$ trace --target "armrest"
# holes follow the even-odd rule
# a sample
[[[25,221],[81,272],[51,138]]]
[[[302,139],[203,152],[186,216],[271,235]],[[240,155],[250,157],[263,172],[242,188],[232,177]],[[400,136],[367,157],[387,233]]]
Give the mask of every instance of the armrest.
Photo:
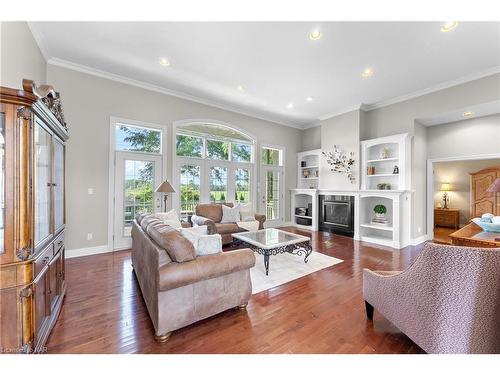
[[[201,226],[206,225],[207,227],[207,234],[216,234],[217,232],[216,228],[215,223],[213,220],[200,216],[196,215],[192,215],[191,220],[193,226]]]
[[[255,265],[255,256],[252,250],[248,249],[241,249],[222,253],[198,257],[194,260],[189,262],[177,263],[173,262],[160,268],[159,271],[159,283],[160,291],[170,290],[201,281],[218,277],[244,270],[249,269]]]
[[[264,223],[266,220],[266,216],[263,214],[256,213],[255,216],[255,221],[256,219],[259,223],[259,229],[264,229]]]

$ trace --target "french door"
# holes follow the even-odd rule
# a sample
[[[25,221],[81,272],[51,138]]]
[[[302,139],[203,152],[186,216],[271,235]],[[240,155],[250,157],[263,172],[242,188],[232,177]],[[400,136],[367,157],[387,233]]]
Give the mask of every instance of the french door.
[[[267,166],[261,165],[260,181],[260,211],[266,215],[266,226],[273,227],[281,225],[284,223],[284,209],[283,205],[284,201],[284,178],[283,167],[277,166]]]
[[[161,211],[161,197],[159,193],[154,193],[154,189],[161,183],[162,159],[161,155],[157,155],[143,154],[135,152],[117,152],[115,156],[114,207],[114,222],[113,245],[114,250],[126,249],[131,247],[131,230],[133,221],[136,213],[145,212],[151,213]]]

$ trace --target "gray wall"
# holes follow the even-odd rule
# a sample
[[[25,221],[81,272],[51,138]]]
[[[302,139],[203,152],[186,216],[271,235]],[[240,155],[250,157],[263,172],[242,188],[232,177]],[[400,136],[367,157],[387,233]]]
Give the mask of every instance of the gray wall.
[[[37,84],[42,84],[46,83],[46,63],[40,50],[34,39],[26,22],[1,22],[1,31],[0,86],[22,89],[22,78],[33,79]]]
[[[304,130],[302,134],[302,147],[301,151],[307,151],[311,150],[320,149],[321,147],[321,126],[315,126],[315,127]]]
[[[427,155],[429,159],[451,157],[498,153],[500,152],[500,114],[476,118],[474,118],[442,125],[434,126],[427,128],[427,146],[428,150]]]
[[[460,210],[460,224],[466,224],[470,219],[470,174],[489,167],[500,166],[500,159],[489,159],[485,160],[473,160],[459,161],[441,162],[433,163],[434,175],[434,205],[436,208],[439,203],[443,204],[442,199],[441,184],[446,183],[451,183],[451,190],[448,194],[450,200],[449,207]]]
[[[164,124],[168,135],[168,145],[172,144],[172,125],[174,121],[197,118],[218,120],[233,124],[258,137],[258,141],[286,147],[285,176],[286,180],[285,189],[295,188],[297,171],[296,160],[296,153],[301,150],[301,130],[280,125],[162,94],[48,64],[47,79],[61,94],[71,137],[67,146],[67,249],[74,249],[104,245],[107,243],[108,223],[108,188],[109,126],[110,116],[160,124]],[[167,160],[168,179],[172,178],[172,161],[170,148]],[[286,199],[285,220],[289,220],[288,198]],[[95,195],[88,195],[87,190],[90,186],[95,189]],[[86,233],[94,233],[93,240],[87,241]],[[285,197],[289,196],[285,190]]]
[[[356,182],[352,184],[345,175],[331,172],[327,163],[323,156],[320,161],[320,173],[321,177],[320,184],[320,189],[351,190],[359,189],[360,148],[360,111],[356,110],[325,120],[321,121],[321,149],[325,151],[333,151],[333,146],[338,145],[340,149],[348,155],[350,152],[354,152],[354,158],[356,162],[353,169]]]

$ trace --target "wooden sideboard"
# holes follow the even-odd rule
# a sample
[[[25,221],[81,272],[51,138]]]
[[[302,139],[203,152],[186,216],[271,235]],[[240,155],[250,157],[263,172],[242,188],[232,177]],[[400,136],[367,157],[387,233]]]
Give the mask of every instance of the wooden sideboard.
[[[479,217],[483,214],[490,213],[496,216],[500,216],[500,193],[490,193],[486,191],[496,178],[500,178],[500,166],[498,167],[494,167],[486,168],[474,173],[470,173],[471,179],[471,218]]]
[[[450,209],[434,208],[434,225],[440,227],[449,227],[457,229],[459,228],[460,219],[460,210],[456,209]]]
[[[475,247],[500,248],[500,240],[496,242],[495,238],[500,238],[500,233],[496,233],[488,232],[483,231],[481,227],[472,222],[471,222],[459,230],[451,234],[450,235],[453,245]]]
[[[59,96],[50,86],[37,87],[32,81],[23,80],[23,90],[0,87],[0,148],[1,152],[0,191],[2,205],[0,211],[0,351],[4,353],[29,353],[46,351],[44,345],[60,311],[66,289],[65,276],[65,247],[64,243],[65,221],[65,142],[68,138],[68,132],[63,118]]]

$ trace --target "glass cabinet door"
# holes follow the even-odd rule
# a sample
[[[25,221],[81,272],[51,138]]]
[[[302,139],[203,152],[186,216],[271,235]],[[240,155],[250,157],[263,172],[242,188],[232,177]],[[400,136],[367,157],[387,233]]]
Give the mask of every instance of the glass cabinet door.
[[[37,120],[35,127],[34,137],[35,145],[35,170],[34,172],[35,186],[35,245],[50,235],[50,202],[51,180],[51,135]]]
[[[64,224],[65,220],[64,214],[65,212],[64,203],[64,187],[65,179],[64,150],[64,146],[55,136],[54,138],[54,208],[54,228],[56,233]]]

